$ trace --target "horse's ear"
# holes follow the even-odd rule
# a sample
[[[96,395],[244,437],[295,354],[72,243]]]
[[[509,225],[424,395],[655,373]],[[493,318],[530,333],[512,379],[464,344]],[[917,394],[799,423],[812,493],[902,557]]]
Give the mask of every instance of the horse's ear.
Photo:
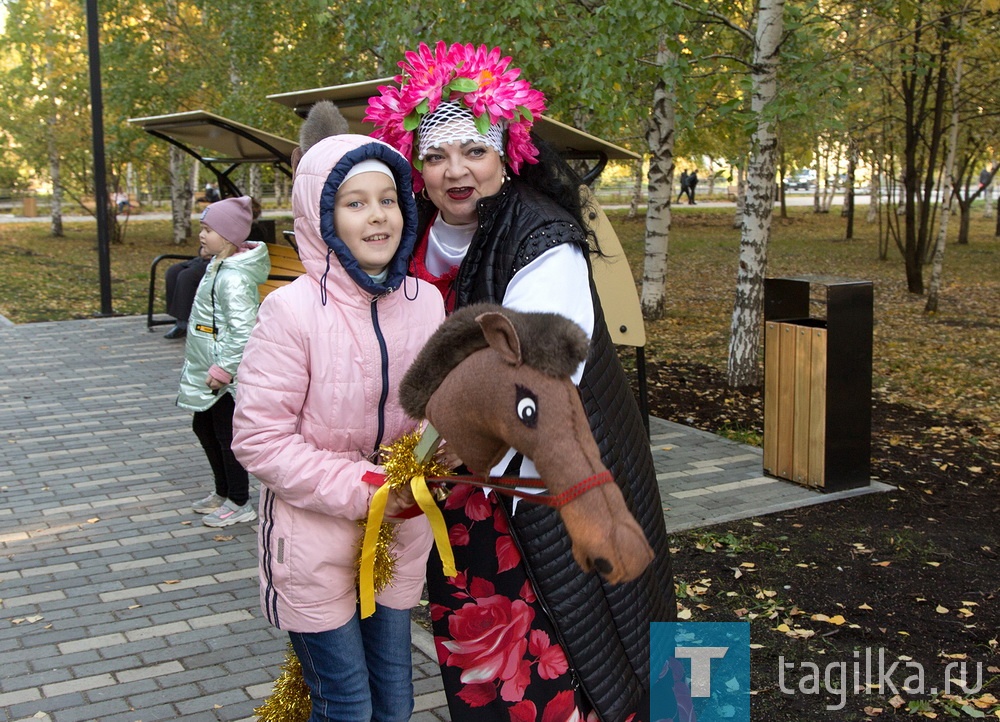
[[[494,350],[498,352],[503,360],[513,366],[519,366],[522,361],[520,342],[516,331],[509,318],[500,312],[486,312],[476,316],[476,320],[479,324],[488,343]]]

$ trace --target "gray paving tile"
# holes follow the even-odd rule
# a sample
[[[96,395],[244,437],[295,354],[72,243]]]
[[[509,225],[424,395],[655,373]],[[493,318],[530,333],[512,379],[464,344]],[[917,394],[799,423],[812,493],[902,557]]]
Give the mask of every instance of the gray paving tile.
[[[211,531],[188,506],[210,488],[210,472],[190,429],[190,416],[172,405],[184,347],[145,330],[144,318],[130,317],[13,326],[0,323],[0,440],[5,452],[1,470],[0,553],[5,556],[0,607],[4,620],[39,618],[0,628],[0,710],[0,719],[62,722],[89,719],[126,722],[164,720],[252,720],[285,658],[288,638],[265,622],[258,610],[254,524]],[[788,482],[753,483],[762,476],[760,450],[655,417],[650,422],[652,447],[670,533],[842,498],[861,492],[823,495]],[[414,624],[415,722],[449,722],[430,634]],[[864,492],[890,489],[877,484]]]

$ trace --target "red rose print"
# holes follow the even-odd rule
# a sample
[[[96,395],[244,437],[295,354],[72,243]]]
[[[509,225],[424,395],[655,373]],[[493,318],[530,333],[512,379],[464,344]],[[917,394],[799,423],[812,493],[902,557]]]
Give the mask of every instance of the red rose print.
[[[521,558],[515,544],[510,536],[500,536],[496,542],[496,552],[498,563],[498,573],[505,572],[518,566]]]
[[[494,530],[500,534],[505,534],[509,533],[509,529],[507,517],[498,504],[494,512]]]
[[[535,705],[529,700],[524,700],[512,706],[509,710],[510,718],[511,722],[536,722],[537,712]]]
[[[431,603],[429,606],[432,621],[438,621],[444,617],[450,610],[449,608],[441,604]]]
[[[456,524],[449,529],[449,540],[452,546],[468,546],[470,538],[468,528],[463,524]]]
[[[536,600],[536,596],[529,580],[526,580],[521,589],[519,595],[523,600],[529,604],[533,604]]]
[[[504,701],[511,702],[518,702],[523,700],[525,691],[530,681],[531,673],[531,664],[527,659],[522,659],[514,676],[508,680],[504,681],[501,687],[501,697]]]
[[[517,676],[527,645],[527,635],[535,612],[521,600],[513,601],[501,595],[479,598],[475,604],[470,603],[455,611],[447,620],[451,637],[444,645],[450,653],[446,665],[461,668],[460,681],[465,684],[487,683],[497,679],[505,682]]]
[[[492,582],[483,578],[473,577],[468,590],[471,596],[476,599],[493,596],[495,593],[495,588]]]
[[[486,706],[496,698],[496,687],[491,683],[465,685],[456,695],[467,703],[471,708]]]
[[[529,653],[535,656],[539,656],[552,645],[551,644],[548,634],[542,630],[535,629],[530,632],[528,649]]]
[[[451,492],[445,501],[444,508],[449,510],[463,508],[467,500],[476,488],[466,484],[457,484],[452,487]]]
[[[574,695],[573,691],[567,690],[558,693],[546,706],[540,722],[581,722],[581,716],[579,711],[575,704]]]
[[[473,521],[481,521],[490,518],[492,514],[491,506],[489,501],[481,490],[477,489],[470,496],[466,503],[465,508],[466,515]]]
[[[435,636],[434,638],[435,648],[439,665],[445,663],[449,655],[447,648],[445,647],[446,637]]]
[[[568,667],[568,663],[564,651],[560,645],[551,645],[539,655],[537,669],[539,676],[543,679],[556,679],[567,671]]]

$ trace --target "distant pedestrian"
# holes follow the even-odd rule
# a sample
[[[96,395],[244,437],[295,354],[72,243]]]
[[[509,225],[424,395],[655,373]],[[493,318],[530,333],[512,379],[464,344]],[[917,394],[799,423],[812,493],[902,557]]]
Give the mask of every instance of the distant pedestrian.
[[[198,287],[189,320],[177,405],[194,413],[192,428],[206,454],[214,476],[215,491],[192,506],[193,511],[206,515],[202,520],[206,526],[221,527],[256,519],[256,512],[249,498],[249,476],[232,452],[232,423],[235,407],[236,377],[246,344],[256,321],[259,303],[258,285],[268,278],[270,268],[269,255],[265,244],[247,240],[253,217],[250,197],[225,199],[207,207],[202,215],[201,244],[212,258]]]
[[[682,171],[679,181],[680,190],[676,202],[680,201],[681,197],[686,195],[688,191],[688,187],[689,177],[687,171]]]
[[[983,169],[980,174],[979,179],[979,189],[985,189],[992,182],[993,174],[989,169]]]
[[[697,171],[693,168],[688,175],[687,182],[687,187],[688,203],[692,205],[696,204],[695,199],[695,190],[698,183]]]

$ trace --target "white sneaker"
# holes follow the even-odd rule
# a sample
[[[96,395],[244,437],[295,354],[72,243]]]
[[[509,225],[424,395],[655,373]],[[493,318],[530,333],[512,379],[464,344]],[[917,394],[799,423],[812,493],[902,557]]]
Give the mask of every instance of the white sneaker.
[[[208,514],[218,509],[226,501],[225,497],[212,493],[192,505],[192,510],[197,513],[202,514]]]
[[[257,516],[256,512],[253,507],[252,502],[248,501],[244,506],[237,506],[230,500],[226,500],[223,505],[207,516],[203,517],[203,524],[210,527],[223,527],[242,522],[247,522],[255,520]]]

